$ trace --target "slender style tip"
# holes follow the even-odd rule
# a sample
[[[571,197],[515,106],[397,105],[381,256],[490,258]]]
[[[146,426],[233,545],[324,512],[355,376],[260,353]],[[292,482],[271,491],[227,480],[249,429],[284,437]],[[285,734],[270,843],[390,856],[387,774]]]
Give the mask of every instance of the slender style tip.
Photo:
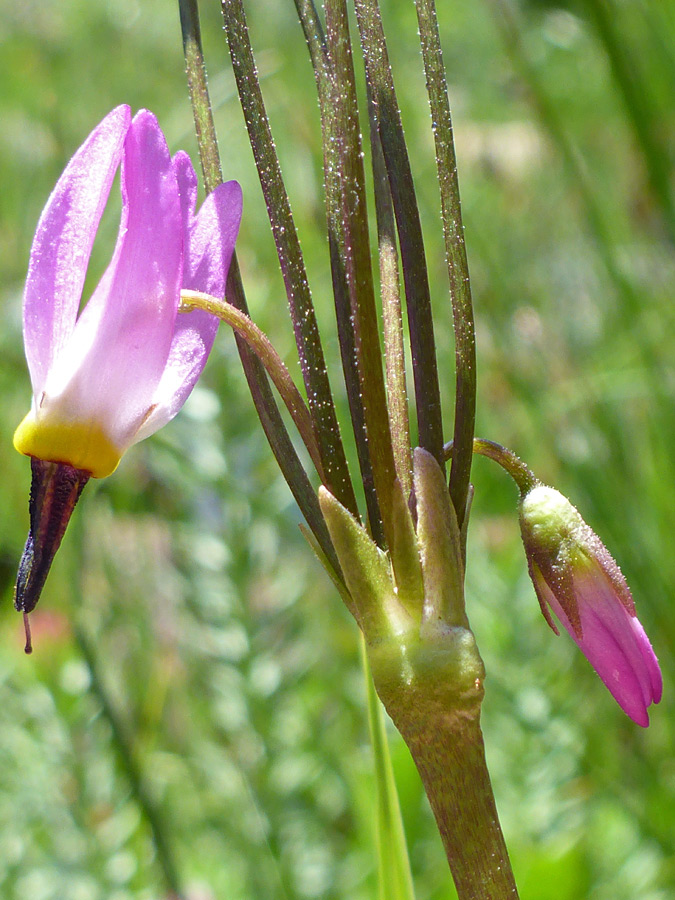
[[[24,650],[27,655],[31,654],[33,649],[32,644],[30,624],[29,620],[28,613],[24,611],[23,614],[23,620],[26,640]]]
[[[74,508],[83,488],[90,476],[89,472],[61,463],[31,458],[32,478],[29,507],[30,517],[30,530],[19,566],[14,596],[14,607],[23,613],[26,636],[26,653],[32,652],[31,634],[27,616],[36,606],[55,555],[59,547]]]

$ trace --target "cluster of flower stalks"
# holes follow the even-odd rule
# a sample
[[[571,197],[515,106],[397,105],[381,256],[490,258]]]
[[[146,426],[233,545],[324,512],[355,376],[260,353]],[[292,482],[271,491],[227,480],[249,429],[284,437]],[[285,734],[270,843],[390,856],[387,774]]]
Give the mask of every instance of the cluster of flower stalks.
[[[16,431],[14,446],[31,459],[30,529],[16,583],[15,604],[26,620],[26,651],[31,649],[29,621],[75,505],[88,479],[110,476],[125,451],[177,414],[201,373],[221,320],[233,327],[256,409],[275,456],[306,520],[305,534],[363,634],[376,690],[414,757],[433,810],[461,899],[517,896],[487,772],[480,724],[485,672],[465,609],[464,584],[472,454],[478,452],[495,460],[512,476],[520,492],[520,523],[529,570],[545,619],[557,634],[557,622],[567,630],[624,711],[639,725],[648,725],[647,707],[661,697],[661,672],[622,574],[605,547],[562,494],[541,484],[518,458],[500,445],[474,437],[476,378],[473,317],[447,91],[433,0],[416,0],[421,46],[431,108],[456,348],[455,407],[451,435],[442,422],[429,285],[419,215],[377,0],[355,0],[360,50],[354,53],[345,0],[327,0],[323,21],[309,0],[295,0],[316,80],[323,137],[327,247],[350,420],[347,424],[358,462],[360,488],[356,491],[343,444],[300,246],[265,110],[241,0],[221,0],[233,69],[283,274],[304,382],[301,393],[271,343],[250,318],[234,249],[243,204],[237,183],[223,183],[207,88],[195,0],[180,0],[184,47],[207,197],[196,214],[197,177],[186,153],[172,157],[154,115],[118,106],[95,128],[68,164],[45,207],[34,238],[24,296],[24,339],[33,392],[31,409]],[[121,167],[122,209],[119,236],[106,273],[80,312],[82,291],[93,242],[117,169]],[[279,413],[274,388],[286,406],[315,470],[307,473]],[[375,192],[377,247],[370,248],[366,184]],[[359,109],[355,58],[364,60],[367,98]],[[361,132],[370,134],[371,173],[366,177]],[[412,358],[412,403],[406,382],[406,352]],[[372,249],[379,263],[378,285],[373,281]],[[409,334],[402,333],[405,302]]]

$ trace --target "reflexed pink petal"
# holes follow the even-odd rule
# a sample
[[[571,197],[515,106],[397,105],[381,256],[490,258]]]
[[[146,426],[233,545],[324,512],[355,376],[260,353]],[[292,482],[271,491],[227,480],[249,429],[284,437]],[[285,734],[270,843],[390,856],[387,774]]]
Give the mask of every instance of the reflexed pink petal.
[[[177,181],[165,140],[154,116],[147,111],[140,111],[134,118],[125,141],[122,174],[123,211],[119,237],[111,263],[77,323],[70,344],[49,380],[49,394],[63,394],[58,402],[84,419],[90,417],[104,422],[111,438],[120,448],[126,448],[148,411],[165,367],[173,337],[182,273],[182,227]]]
[[[63,349],[71,335],[75,324],[88,263],[95,236],[122,153],[124,140],[130,123],[130,111],[126,105],[113,110],[92,132],[73,157],[58,181],[42,213],[33,242],[24,296],[24,341],[34,394],[41,395],[51,363]]]
[[[194,217],[196,207],[198,188],[197,176],[188,154],[183,151],[178,151],[172,161],[177,180],[180,198],[182,226],[184,235],[188,233],[191,221]]]
[[[219,186],[207,197],[198,214],[190,223],[185,245],[183,288],[201,291],[217,297],[223,297],[228,272],[240,223],[242,204],[241,188],[233,181]],[[136,434],[134,441],[142,440],[164,425],[175,416],[191,392],[204,367],[214,341],[219,322],[217,318],[202,311],[178,315],[169,358],[164,374],[153,400],[154,410]],[[194,173],[188,158],[180,153],[175,160],[182,198],[192,191]]]
[[[237,181],[230,181],[219,186],[206,198],[190,230],[189,244],[187,248],[183,288],[201,291],[217,297],[224,297],[227,274],[232,257],[241,219],[242,207],[242,191]]]
[[[643,727],[647,727],[649,723],[647,707],[651,701],[645,698],[642,680],[642,669],[633,669],[631,655],[626,654],[623,638],[623,632],[614,630],[598,615],[596,610],[588,609],[582,617],[584,636],[578,643],[580,648],[619,705],[630,718]]]
[[[619,602],[611,584],[598,566],[593,578],[580,577],[575,579],[580,599],[582,626],[586,609],[592,611],[614,637],[639,682],[645,706],[649,706],[653,699],[651,674],[645,663],[645,658],[632,625],[634,618]]]

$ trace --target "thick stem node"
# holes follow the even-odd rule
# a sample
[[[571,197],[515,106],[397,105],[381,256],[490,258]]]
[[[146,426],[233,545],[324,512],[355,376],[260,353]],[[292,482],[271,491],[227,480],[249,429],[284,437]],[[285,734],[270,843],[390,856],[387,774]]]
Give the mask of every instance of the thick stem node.
[[[518,895],[497,813],[487,767],[480,723],[480,710],[483,697],[484,668],[471,630],[461,627],[439,626],[432,632],[426,628],[423,639],[389,641],[368,647],[369,658],[378,694],[409,748],[419,772],[441,835],[460,900],[514,900]]]

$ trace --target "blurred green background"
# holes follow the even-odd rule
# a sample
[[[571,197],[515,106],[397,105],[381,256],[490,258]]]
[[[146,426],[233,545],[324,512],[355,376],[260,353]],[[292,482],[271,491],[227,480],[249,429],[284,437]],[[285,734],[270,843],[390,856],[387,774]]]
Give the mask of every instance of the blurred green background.
[[[254,416],[230,333],[223,327],[203,380],[176,421],[128,453],[114,477],[87,488],[33,619],[35,654],[24,658],[20,617],[11,608],[11,588],[27,528],[29,464],[11,449],[12,431],[28,408],[30,388],[21,345],[20,302],[30,243],[41,208],[69,156],[111,107],[123,102],[155,111],[173,149],[196,150],[184,77],[177,6],[157,0],[69,0],[16,3],[0,0],[0,19],[0,388],[2,393],[0,509],[0,896],[9,900],[149,900],[168,897],[171,881],[191,900],[298,900],[376,897],[372,767],[355,627],[297,531],[299,516]],[[675,26],[671,4],[610,0],[521,4],[508,27],[494,3],[439,0],[439,15],[450,88],[478,332],[480,435],[506,443],[573,500],[621,563],[664,670],[664,699],[645,732],[625,718],[567,636],[556,638],[542,620],[525,567],[515,514],[515,490],[491,462],[476,459],[468,568],[468,612],[488,669],[484,730],[497,801],[523,900],[667,900],[675,895],[675,705],[673,700],[675,461],[675,232],[670,179],[675,133]],[[265,95],[304,249],[341,413],[347,412],[338,372],[321,194],[320,136],[312,73],[291,0],[250,0],[248,11]],[[202,3],[203,30],[225,174],[242,182],[246,206],[238,250],[252,314],[299,376],[282,284],[228,63],[218,3]],[[422,212],[433,292],[448,437],[453,399],[452,336],[433,153],[413,3],[387,0],[383,12]],[[392,728],[391,740],[418,900],[455,897],[439,839],[408,752]],[[116,235],[116,198],[101,227],[92,263],[92,285],[105,267]]]

